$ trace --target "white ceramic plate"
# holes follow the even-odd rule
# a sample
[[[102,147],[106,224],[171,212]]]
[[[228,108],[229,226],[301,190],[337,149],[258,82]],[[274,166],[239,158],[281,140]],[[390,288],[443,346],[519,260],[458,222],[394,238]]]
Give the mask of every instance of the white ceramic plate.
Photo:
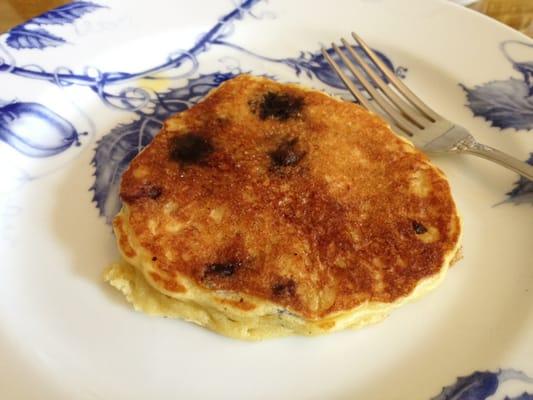
[[[378,325],[317,338],[290,338],[253,343],[231,340],[182,321],[148,317],[133,311],[118,292],[102,283],[102,270],[118,256],[109,223],[118,206],[117,187],[120,173],[137,151],[153,137],[163,119],[197,101],[210,89],[233,74],[246,71],[273,76],[282,81],[296,81],[349,97],[318,55],[320,46],[356,30],[387,59],[413,89],[444,115],[470,129],[482,141],[533,163],[533,42],[500,24],[448,2],[423,0],[269,1],[174,1],[152,0],[148,2],[92,0],[75,2],[25,23],[0,37],[0,398],[5,399],[353,399],[533,399],[533,332],[533,183],[486,161],[460,156],[443,156],[433,159],[449,176],[457,203],[464,217],[464,259],[450,271],[442,287],[420,301],[402,308]]]

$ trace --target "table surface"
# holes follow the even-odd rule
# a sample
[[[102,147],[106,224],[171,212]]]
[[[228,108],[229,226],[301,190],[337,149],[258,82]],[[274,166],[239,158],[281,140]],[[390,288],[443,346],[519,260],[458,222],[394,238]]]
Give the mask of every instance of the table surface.
[[[492,17],[532,37],[533,37],[533,0],[481,0],[474,3],[471,7]],[[0,0],[0,32],[3,32],[49,9],[68,3],[68,0]]]

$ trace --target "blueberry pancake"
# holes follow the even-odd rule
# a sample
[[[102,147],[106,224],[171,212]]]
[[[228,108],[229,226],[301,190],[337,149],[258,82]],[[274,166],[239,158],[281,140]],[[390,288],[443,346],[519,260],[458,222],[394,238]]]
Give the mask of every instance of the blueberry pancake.
[[[366,325],[383,319],[392,309],[429,291],[441,281],[459,249],[461,225],[447,179],[425,156],[406,141],[396,136],[382,119],[355,104],[340,101],[321,92],[243,74],[222,84],[197,105],[168,119],[155,139],[133,160],[121,180],[122,209],[113,222],[117,242],[125,261],[111,265],[104,278],[124,293],[136,309],[150,314],[181,318],[229,336],[245,339],[260,339],[294,334],[313,335]]]

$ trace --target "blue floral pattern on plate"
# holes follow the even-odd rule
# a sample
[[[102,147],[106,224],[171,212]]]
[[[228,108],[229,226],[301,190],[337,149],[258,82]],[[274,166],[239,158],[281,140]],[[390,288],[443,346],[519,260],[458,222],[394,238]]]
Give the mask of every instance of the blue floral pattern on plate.
[[[498,398],[504,398],[504,400],[533,400],[533,392],[523,392],[517,397],[510,397],[505,393],[498,393],[500,387],[504,382],[512,380],[527,384],[533,383],[533,379],[522,372],[510,369],[504,369],[496,372],[484,371],[477,371],[467,376],[457,378],[456,382],[443,388],[442,392],[438,395],[432,398],[432,400],[485,400],[494,395],[498,394]]]
[[[515,70],[520,73],[521,79],[512,77],[504,80],[495,80],[470,88],[465,85],[460,84],[466,93],[467,99],[467,107],[471,109],[474,115],[485,119],[491,126],[501,129],[510,129],[529,131],[533,131],[533,62],[517,62],[509,55],[508,48],[509,44],[530,48],[533,44],[512,40],[501,43],[500,48],[504,56],[512,65]],[[521,176],[512,190],[507,193],[508,199],[502,202],[518,204],[529,203],[533,204],[533,182]],[[531,157],[526,162],[533,165],[533,157]]]
[[[0,57],[0,71],[27,78],[47,81],[60,87],[73,85],[89,87],[108,106],[134,114],[136,118],[131,122],[118,125],[98,141],[92,162],[94,169],[93,200],[102,215],[109,224],[120,207],[118,192],[120,177],[129,163],[138,152],[151,141],[162,125],[162,121],[172,114],[186,109],[197,102],[210,90],[240,71],[225,74],[217,71],[198,76],[198,55],[209,50],[211,46],[226,46],[253,57],[288,67],[297,76],[304,74],[310,79],[315,79],[334,89],[346,90],[319,52],[302,51],[296,58],[274,58],[254,53],[227,40],[230,34],[227,25],[248,15],[259,18],[250,11],[259,0],[246,0],[223,17],[188,50],[171,56],[164,62],[136,73],[92,71],[75,72],[63,66],[49,72],[38,66],[27,67],[19,66]],[[30,157],[51,157],[79,144],[81,135],[71,123],[42,104],[29,102],[11,102],[0,107],[0,139],[23,155]],[[467,97],[467,105],[475,115],[483,118],[495,127],[533,130],[533,62],[518,63],[511,60],[505,52],[505,43],[501,48],[522,77],[490,82],[471,88],[462,85]],[[82,16],[105,7],[93,2],[78,0],[34,18],[10,31],[4,41],[12,49],[44,49],[68,43],[65,39],[49,32],[42,26],[71,24]],[[500,370],[496,372],[477,371],[467,376],[457,378],[456,382],[444,388],[433,400],[485,400],[499,391],[503,382],[511,380],[530,384],[533,380],[524,373],[513,370]],[[136,87],[122,89],[117,93],[110,89],[116,85],[135,78],[157,79],[156,74],[183,66],[188,61],[191,65],[189,71],[173,78],[187,78],[186,85],[161,92],[151,93]],[[508,194],[509,200],[517,204],[529,202],[533,203],[533,182],[520,178]],[[403,77],[408,69],[395,66],[385,54],[378,52],[381,59],[399,76]],[[533,393],[525,391],[517,396],[504,395],[507,400],[533,400]],[[35,123],[42,128],[38,135],[21,128]],[[533,152],[528,161],[533,166]],[[363,56],[361,48],[353,47]],[[331,49],[326,50],[335,57]]]
[[[515,187],[507,193],[508,199],[503,202],[510,202],[515,204],[519,204],[528,203],[533,204],[533,181],[527,179],[521,176],[515,183]],[[526,162],[533,166],[533,153],[530,153],[530,157]]]
[[[511,41],[502,42],[500,47],[504,56],[521,75],[521,79],[513,78],[488,82],[471,88],[461,85],[467,95],[467,105],[475,115],[483,118],[493,126],[502,129],[513,128],[517,130],[533,130],[533,62],[518,62],[512,59],[507,50],[509,44],[527,47],[533,47],[530,43]]]
[[[19,152],[30,157],[48,157],[61,153],[73,145],[80,145],[78,133],[72,124],[42,104],[36,103],[14,102],[0,107],[0,140],[6,143]],[[33,127],[29,131],[28,127]]]
[[[44,49],[48,47],[56,47],[66,43],[65,39],[51,33],[42,27],[36,28],[31,26],[56,25],[61,25],[70,24],[84,15],[104,7],[95,3],[86,1],[74,1],[74,2],[61,6],[29,20],[25,23],[10,30],[7,37],[6,42],[9,47],[19,50],[24,49]]]

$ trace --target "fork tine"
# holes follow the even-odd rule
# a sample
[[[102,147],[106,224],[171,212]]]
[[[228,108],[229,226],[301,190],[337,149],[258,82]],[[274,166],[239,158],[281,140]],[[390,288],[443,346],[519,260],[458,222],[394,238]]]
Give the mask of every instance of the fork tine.
[[[412,106],[402,99],[394,92],[388,86],[379,75],[374,72],[374,71],[352,47],[343,37],[341,41],[345,47],[355,60],[363,69],[367,75],[371,78],[376,85],[402,113],[406,116],[413,122],[421,128],[427,127],[432,122],[419,115],[421,114],[417,109],[413,109]]]
[[[333,59],[327,52],[323,47],[322,49],[322,53],[330,65],[341,79],[355,98],[360,102],[363,107],[368,109],[372,109],[372,107],[368,101],[360,91],[346,75],[338,64]]]
[[[363,107],[371,111],[377,115],[381,115],[397,133],[409,137],[413,136],[405,130],[400,127],[396,124],[386,115],[377,111],[375,107],[368,101],[360,91],[346,75],[342,70],[338,64],[334,61],[323,47],[322,53],[328,62],[345,84],[354,97],[360,102]]]
[[[413,140],[413,134],[409,132],[402,128],[389,118],[388,117],[383,115],[384,114],[376,114],[378,115],[383,119],[385,119],[387,123],[388,122],[389,126],[395,133],[406,137],[412,142]]]
[[[356,33],[352,32],[352,36],[378,68],[396,88],[399,92],[405,96],[413,105],[434,122],[435,121],[441,118],[437,113],[430,108],[417,96],[400,80],[393,73],[382,61],[375,53]]]
[[[391,105],[374,87],[353,64],[347,57],[338,47],[335,43],[331,43],[333,48],[351,72],[359,81],[370,95],[382,109],[395,123],[403,129],[411,133],[413,133],[419,130],[419,128],[404,117],[395,109]]]

